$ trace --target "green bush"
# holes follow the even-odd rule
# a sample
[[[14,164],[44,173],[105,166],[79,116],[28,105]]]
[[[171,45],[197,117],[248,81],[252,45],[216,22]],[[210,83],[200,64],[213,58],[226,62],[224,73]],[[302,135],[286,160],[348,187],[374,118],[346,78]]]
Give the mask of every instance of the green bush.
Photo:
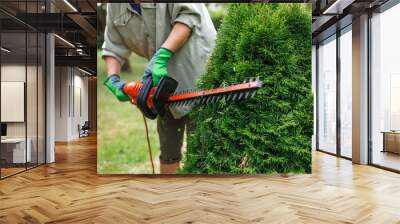
[[[199,81],[199,87],[207,89],[241,82],[247,78],[259,76],[264,82],[264,87],[258,91],[254,98],[233,103],[219,103],[195,107],[190,115],[194,122],[196,129],[188,136],[187,152],[181,173],[208,173],[212,174],[225,173],[311,173],[311,138],[313,131],[313,99],[311,87],[311,13],[310,8],[304,4],[232,4],[224,18],[218,34],[216,47],[212,55],[206,72]]]

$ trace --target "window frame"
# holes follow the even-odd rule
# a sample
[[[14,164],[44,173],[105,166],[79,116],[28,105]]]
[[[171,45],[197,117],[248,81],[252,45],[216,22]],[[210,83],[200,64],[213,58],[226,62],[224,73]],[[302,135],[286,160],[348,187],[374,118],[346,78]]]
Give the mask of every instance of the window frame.
[[[340,59],[341,61],[340,48],[341,36],[348,32],[352,32],[352,29],[348,28],[353,25],[350,23],[339,29],[334,33],[319,41],[316,45],[316,51],[315,60],[316,66],[315,70],[316,90],[315,92],[316,96],[316,141],[316,151],[322,152],[331,155],[346,159],[351,161],[353,158],[342,155],[341,144],[341,128],[340,107],[341,99],[340,95],[341,91],[340,89],[341,79],[341,70]],[[320,148],[319,137],[320,133],[319,126],[319,114],[320,116],[319,105],[320,100],[319,91],[320,84],[319,73],[319,55],[318,50],[322,42],[326,41],[336,34],[336,37],[330,41],[336,41],[336,86],[336,152],[334,153],[328,151]]]

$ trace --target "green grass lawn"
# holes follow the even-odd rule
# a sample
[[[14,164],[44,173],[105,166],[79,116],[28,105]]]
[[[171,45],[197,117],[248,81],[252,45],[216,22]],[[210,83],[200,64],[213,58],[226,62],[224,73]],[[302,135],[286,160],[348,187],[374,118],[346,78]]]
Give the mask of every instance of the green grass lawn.
[[[104,62],[101,58],[101,52],[98,52],[97,58],[98,64],[97,71],[98,69],[98,144],[97,171],[102,174],[111,173],[128,173],[143,174],[152,172],[148,152],[144,125],[142,115],[137,107],[127,102],[119,102],[109,91],[103,84],[107,76]],[[147,60],[134,55],[129,58],[132,72],[130,73],[125,72],[120,75],[123,80],[130,81],[141,79]],[[156,128],[156,120],[148,120],[151,144],[153,152],[153,156],[156,167],[156,172],[160,171],[158,159],[159,153],[159,145],[158,136]]]

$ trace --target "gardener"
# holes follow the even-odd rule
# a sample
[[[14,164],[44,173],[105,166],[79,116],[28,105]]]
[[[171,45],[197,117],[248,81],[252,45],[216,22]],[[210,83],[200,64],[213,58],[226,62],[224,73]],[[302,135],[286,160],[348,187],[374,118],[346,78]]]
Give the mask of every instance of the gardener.
[[[195,3],[108,3],[107,8],[107,22],[104,36],[103,55],[107,68],[108,79],[104,83],[120,101],[128,101],[129,97],[121,90],[126,81],[120,80],[121,67],[132,52],[150,60],[145,69],[144,76],[151,76],[155,87],[161,78],[167,75],[177,80],[179,84],[177,91],[194,88],[197,79],[205,69],[206,62],[215,44],[216,32],[206,8],[204,4]],[[164,117],[157,119],[157,126],[160,142],[160,173],[165,174],[175,173],[180,166],[181,152],[185,127],[187,128],[189,107],[180,107],[176,109],[171,108]]]

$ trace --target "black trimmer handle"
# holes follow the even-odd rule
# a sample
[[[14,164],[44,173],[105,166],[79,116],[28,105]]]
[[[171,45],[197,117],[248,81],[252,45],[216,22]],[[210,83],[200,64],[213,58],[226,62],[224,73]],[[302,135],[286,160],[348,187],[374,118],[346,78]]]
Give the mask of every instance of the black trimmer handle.
[[[154,108],[157,114],[161,116],[165,116],[166,109],[165,105],[167,104],[168,100],[168,99],[175,91],[178,85],[178,82],[174,79],[168,76],[163,76],[165,77],[162,77],[156,89],[153,99]]]
[[[142,81],[143,85],[141,89],[140,90],[137,102],[137,105],[138,107],[144,115],[146,117],[151,119],[155,119],[157,117],[157,113],[155,113],[152,109],[148,107],[147,103],[147,99],[149,96],[150,91],[153,85],[152,77],[150,76],[146,76]]]

